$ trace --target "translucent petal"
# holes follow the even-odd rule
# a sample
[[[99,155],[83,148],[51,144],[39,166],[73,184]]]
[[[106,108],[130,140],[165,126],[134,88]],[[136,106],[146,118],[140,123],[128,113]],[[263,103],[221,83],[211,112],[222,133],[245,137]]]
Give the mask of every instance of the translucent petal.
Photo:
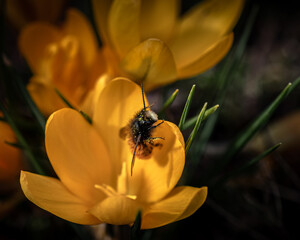
[[[191,215],[200,208],[206,199],[207,193],[207,187],[197,188],[185,186],[181,186],[183,187],[178,187],[172,190],[168,196],[162,200],[156,203],[149,205],[149,207],[144,209],[142,220],[142,224],[141,228],[146,229],[159,227],[170,223],[176,221],[183,219]]]
[[[53,214],[64,219],[75,223],[84,224],[97,224],[102,223],[96,218],[88,213],[89,207],[84,201],[73,194],[57,179],[27,172],[21,171],[20,183],[23,191],[26,197],[35,204],[41,208],[52,213]]]
[[[111,174],[111,167],[106,148],[102,140],[99,136],[95,128],[78,112],[72,109],[65,108],[53,113],[49,118],[47,122],[45,136],[45,141],[47,153],[54,170],[64,185],[74,194],[91,203],[103,198],[103,194],[102,194],[94,188],[94,184],[110,184]]]

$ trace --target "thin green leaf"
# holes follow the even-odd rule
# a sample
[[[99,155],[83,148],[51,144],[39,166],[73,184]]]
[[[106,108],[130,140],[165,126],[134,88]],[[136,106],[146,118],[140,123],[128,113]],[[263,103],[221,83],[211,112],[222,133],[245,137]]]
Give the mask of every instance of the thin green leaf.
[[[196,123],[193,130],[190,135],[186,143],[186,147],[185,149],[186,155],[189,150],[191,146],[192,142],[193,142],[196,135],[197,134],[204,117],[206,111],[207,103],[205,103],[201,110],[196,122]]]
[[[55,90],[58,95],[69,108],[76,110],[86,119],[84,120],[87,120],[89,124],[92,124],[92,119],[84,112],[80,110],[78,110],[67,100],[57,88],[55,88]]]
[[[268,121],[281,102],[285,99],[294,88],[299,85],[300,81],[300,76],[293,84],[289,83],[284,89],[270,105],[241,133],[238,136],[228,148],[228,150],[225,154],[225,156],[221,159],[219,164],[216,165],[218,170],[219,169],[220,169],[227,165],[230,160],[237,154],[254,135],[264,126],[265,126]]]
[[[40,126],[43,133],[44,133],[44,131],[46,123],[45,117],[43,115],[37,107],[33,100],[28,92],[28,91],[24,85],[24,83],[20,80],[22,79],[17,79],[17,81],[16,81],[20,91],[26,102]]]
[[[197,121],[199,116],[195,116],[193,117],[186,121],[186,122],[183,127],[183,130],[185,130],[193,126]],[[219,107],[219,105],[216,105],[206,110],[204,114],[203,119],[202,121],[206,120],[209,116],[213,114]]]
[[[20,148],[18,149],[23,149],[23,147],[20,143],[16,143],[7,141],[4,141],[5,143],[13,147]]]
[[[164,104],[162,108],[159,112],[158,115],[161,115],[164,111],[165,113],[165,111],[173,102],[176,98],[178,94],[179,90],[177,88],[167,100]]]
[[[188,97],[183,111],[181,117],[180,121],[178,125],[178,127],[181,131],[183,128],[183,126],[185,122],[190,106],[194,93],[195,89],[195,85],[193,85],[191,89]]]
[[[221,68],[217,73],[216,80],[215,86],[216,84],[217,89],[215,103],[222,105],[227,93],[228,86],[230,86],[236,75],[240,66],[242,58],[244,54],[245,50],[252,28],[258,12],[258,8],[256,4],[251,10],[251,11],[241,37],[236,47],[234,47],[224,62]],[[219,116],[219,112],[217,112],[207,120],[207,121],[199,139],[197,142],[198,146],[194,154],[197,158],[201,157],[204,152],[205,147],[212,134]]]
[[[141,238],[141,211],[138,211],[135,221],[132,227],[131,228],[130,236],[131,240],[137,240]]]
[[[267,156],[273,152],[278,148],[280,147],[282,143],[278,143],[265,151],[256,157],[247,162],[243,165],[237,169],[234,170],[226,174],[216,181],[215,185],[223,184],[231,178],[241,174],[248,170],[250,167],[254,165]]]
[[[42,175],[46,175],[44,171],[35,157],[25,139],[19,130],[14,121],[1,102],[0,103],[0,108],[4,115],[8,123],[14,132],[17,138],[19,143],[24,147],[24,152],[27,157],[36,171],[38,173]]]
[[[92,120],[90,116],[89,116],[84,112],[80,110],[79,113],[87,120],[89,124],[92,124]]]
[[[76,109],[62,94],[56,87],[55,90],[55,91],[58,95],[68,107],[72,109]]]

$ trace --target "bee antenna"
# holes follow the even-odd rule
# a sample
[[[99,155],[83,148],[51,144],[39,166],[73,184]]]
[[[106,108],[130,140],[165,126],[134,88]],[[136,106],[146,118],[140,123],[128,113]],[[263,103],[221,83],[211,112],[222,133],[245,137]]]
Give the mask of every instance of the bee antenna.
[[[142,95],[143,101],[144,111],[146,108],[145,104],[144,91],[143,87],[143,83],[141,80],[141,85]]]
[[[133,173],[133,169],[135,162],[135,156],[138,144],[139,144],[141,136],[141,134],[138,135],[138,136],[134,150],[132,159],[131,164],[131,177]]]

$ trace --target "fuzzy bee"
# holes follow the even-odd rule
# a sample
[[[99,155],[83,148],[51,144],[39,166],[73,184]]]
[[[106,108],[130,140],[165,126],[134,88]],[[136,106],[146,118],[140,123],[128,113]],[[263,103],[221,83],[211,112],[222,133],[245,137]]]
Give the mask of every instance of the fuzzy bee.
[[[165,139],[161,137],[152,137],[153,130],[164,122],[163,121],[155,125],[158,120],[158,117],[156,113],[149,108],[152,106],[145,106],[145,101],[144,96],[143,85],[141,84],[143,102],[144,108],[137,113],[135,115],[130,121],[128,125],[120,129],[120,136],[124,139],[128,138],[128,143],[130,147],[133,154],[131,164],[131,177],[132,175],[135,161],[135,157],[142,159],[146,159],[150,158],[154,146],[155,147],[161,147],[162,143],[154,141],[160,139]]]

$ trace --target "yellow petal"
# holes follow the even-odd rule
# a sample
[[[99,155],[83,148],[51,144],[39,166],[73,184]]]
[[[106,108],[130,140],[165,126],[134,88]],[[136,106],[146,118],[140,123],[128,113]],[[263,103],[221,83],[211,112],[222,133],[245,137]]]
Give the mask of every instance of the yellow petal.
[[[139,209],[139,207],[136,201],[131,199],[124,196],[113,196],[107,198],[96,205],[92,208],[89,212],[98,218],[100,221],[111,224],[118,225],[132,224],[134,221],[136,216]]]
[[[216,0],[202,1],[198,6],[194,7],[182,20],[179,25],[176,35],[170,44],[170,47],[174,55],[175,61],[178,69],[182,68],[194,62],[212,46],[224,35],[230,33],[240,15],[244,1],[240,0],[232,0],[228,1]]]
[[[100,95],[96,105],[93,122],[96,128],[97,128],[107,147],[114,165],[113,170],[116,176],[121,173],[122,161],[126,161],[122,158],[124,148],[128,146],[127,142],[119,137],[120,131],[121,128],[125,127],[138,111],[140,111],[143,107],[142,94],[140,86],[125,78],[117,78],[109,82]],[[147,100],[146,101],[146,105],[148,105]]]
[[[109,42],[108,31],[107,26],[108,28],[108,19],[109,11],[112,1],[110,0],[92,0],[92,4],[95,21],[96,24],[98,28],[98,32],[101,36],[101,40],[106,44],[110,43]]]
[[[109,14],[108,19],[108,30],[110,37],[111,42],[112,42],[115,49],[121,58],[133,47],[139,43],[140,39],[139,27],[140,27],[139,19],[140,13],[140,0],[115,0],[112,4]]]
[[[176,70],[176,66],[171,52],[167,46],[161,40],[157,39],[148,39],[137,46],[130,51],[124,58],[121,64],[122,68],[125,72],[130,78],[138,83],[142,80],[144,85],[145,90],[149,90],[155,87],[166,84],[171,82],[175,79],[177,75]]]
[[[20,181],[21,187],[26,197],[32,202],[41,208],[59,217],[72,222],[80,224],[97,224],[101,223],[100,221],[90,214],[88,213],[89,207],[86,203],[79,198],[74,195],[57,179],[27,172],[23,171],[21,173]]]
[[[58,30],[53,26],[46,23],[38,22],[28,25],[21,33],[19,39],[19,47],[21,52],[24,56],[28,63],[30,67],[35,74],[40,73],[42,66],[42,59],[46,53],[46,47],[50,44],[55,42],[62,38]]]
[[[63,30],[66,35],[70,35],[76,37],[76,38],[79,42],[79,46],[81,51],[81,56],[83,59],[86,66],[90,66],[96,57],[97,49],[97,42],[96,37],[93,31],[93,29],[88,20],[82,13],[75,9],[71,9],[67,12],[67,16],[65,24],[64,22]]]
[[[207,193],[207,187],[197,188],[185,186],[175,188],[166,198],[156,203],[152,204],[147,208],[144,211],[142,219],[142,224],[141,228],[144,229],[154,228],[162,226],[172,222],[180,220],[190,216],[197,210],[200,208],[206,199]]]
[[[233,42],[233,33],[230,34],[225,36],[219,39],[213,44],[208,48],[206,50],[196,61],[182,68],[178,69],[178,76],[181,78],[185,78],[193,76],[201,73],[207,70],[215,65],[227,54],[231,47]]]
[[[103,194],[94,188],[94,184],[106,184],[110,185],[111,172],[110,163],[106,149],[102,140],[99,136],[95,128],[85,120],[81,114],[72,109],[65,108],[53,113],[49,118],[47,122],[45,134],[45,141],[47,153],[50,161],[57,175],[65,186],[74,194],[87,201],[93,203],[103,197]]]
[[[162,146],[153,147],[151,158],[147,159],[140,159],[137,155],[136,158],[132,177],[129,173],[129,194],[136,195],[138,200],[144,202],[154,202],[159,200],[166,196],[174,187],[177,183],[182,174],[185,162],[185,153],[184,146],[181,142],[182,136],[179,129],[172,124],[166,121],[153,130],[152,137],[161,137],[165,139],[154,140],[154,143],[160,143]],[[128,167],[131,167],[132,153],[129,151],[126,157],[128,162]],[[159,120],[155,125],[159,123]]]
[[[165,1],[157,0],[143,0],[142,3],[140,23],[141,24],[140,28],[141,34],[142,39],[153,38],[158,38],[167,43],[173,33],[179,8],[179,0],[163,0]]]
[[[219,36],[230,33],[238,20],[241,14],[244,4],[244,0],[230,0],[226,1],[220,0],[205,0],[200,3],[196,6],[191,9],[188,13],[184,15],[183,19],[181,21],[180,28],[181,30],[188,29],[196,29],[204,31],[203,34],[207,31],[211,32],[215,32],[219,33]]]
[[[32,78],[31,78],[29,83],[27,86],[28,91],[29,91],[31,96],[38,107],[42,113],[46,116],[48,116],[55,111],[61,108],[66,107],[66,105],[61,99],[55,91],[53,86],[44,82],[47,81],[39,77],[34,77]]]

